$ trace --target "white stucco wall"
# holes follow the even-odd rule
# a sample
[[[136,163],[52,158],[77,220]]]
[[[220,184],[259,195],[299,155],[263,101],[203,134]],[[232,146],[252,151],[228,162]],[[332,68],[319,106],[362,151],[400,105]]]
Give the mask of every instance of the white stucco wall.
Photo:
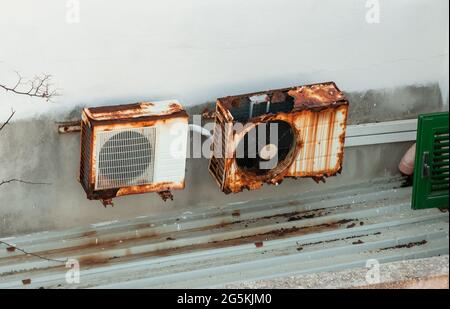
[[[73,107],[78,104],[97,105],[108,103],[130,102],[145,99],[179,98],[186,106],[213,100],[217,97],[245,92],[334,79],[343,90],[355,91],[439,81],[444,91],[444,102],[448,96],[448,0],[380,0],[380,24],[366,23],[366,0],[132,0],[80,0],[80,23],[66,22],[67,0],[0,0],[0,81],[14,85],[16,70],[26,77],[45,72],[53,75],[55,86],[61,89],[62,96],[57,98],[53,104],[43,104],[38,100],[12,95],[0,90],[0,117],[7,116],[12,106],[17,110],[16,119],[32,116],[38,113]]]

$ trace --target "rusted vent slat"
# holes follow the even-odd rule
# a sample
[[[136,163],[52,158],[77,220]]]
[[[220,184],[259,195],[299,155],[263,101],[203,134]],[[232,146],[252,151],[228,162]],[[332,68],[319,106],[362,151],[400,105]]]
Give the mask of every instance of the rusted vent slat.
[[[216,123],[213,138],[212,148],[213,154],[211,158],[209,168],[210,172],[213,176],[221,188],[223,185],[225,170],[225,157],[226,145],[225,126],[223,117],[216,111]],[[215,155],[220,149],[219,158]]]

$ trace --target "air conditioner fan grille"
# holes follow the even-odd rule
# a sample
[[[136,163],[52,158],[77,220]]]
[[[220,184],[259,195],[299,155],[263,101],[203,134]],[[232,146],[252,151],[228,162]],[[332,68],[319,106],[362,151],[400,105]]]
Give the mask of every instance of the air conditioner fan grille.
[[[99,132],[96,137],[97,144],[96,169],[96,190],[100,190],[148,184],[153,183],[156,132],[154,127],[147,127],[143,128]]]

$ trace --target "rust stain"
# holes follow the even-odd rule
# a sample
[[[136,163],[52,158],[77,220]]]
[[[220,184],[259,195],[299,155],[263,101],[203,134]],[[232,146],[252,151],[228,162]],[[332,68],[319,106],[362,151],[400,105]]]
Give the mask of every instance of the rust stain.
[[[16,247],[11,246],[6,248],[7,252],[15,252],[16,251]]]
[[[231,221],[224,221],[217,225],[204,227],[195,230],[211,230],[228,226],[235,225],[244,225],[248,226],[249,224],[253,224],[263,222],[261,221],[277,220],[277,223],[284,222],[289,222],[300,221],[306,219],[310,219],[315,218],[329,214],[331,212],[324,208],[309,210],[286,213],[277,214],[269,216],[265,216],[257,219],[251,219]]]
[[[350,240],[354,239],[358,239],[358,240],[352,243],[353,244],[360,244],[364,243],[363,241],[357,238],[361,238],[366,237],[374,235],[378,235],[382,234],[379,232],[375,232],[377,233],[358,235],[350,236],[342,238],[338,238],[327,240],[320,241],[308,243],[301,244],[301,248],[303,248],[307,246],[312,246],[314,245],[325,244],[340,241]]]
[[[79,265],[84,267],[94,265],[103,264],[107,264],[111,258],[107,256],[99,255],[93,255],[91,256],[85,256],[78,259]]]
[[[312,118],[310,118],[311,122],[309,130],[308,139],[309,141],[313,141],[315,144],[315,140],[317,133],[317,127],[319,119],[318,118],[318,114],[312,114]],[[314,165],[315,155],[314,157],[315,152],[315,148],[313,147],[307,147],[307,154],[306,152],[307,158],[307,170],[310,171],[314,170]],[[318,175],[319,177],[323,175]]]
[[[107,106],[88,108],[83,110],[89,119],[97,121],[102,121],[113,119],[127,119],[167,115],[177,113],[184,110],[178,102],[160,102],[156,103],[148,102],[139,102],[141,103],[125,104],[123,105]]]
[[[244,236],[236,238],[223,240],[215,240],[208,243],[198,244],[158,250],[153,252],[144,253],[135,255],[132,257],[126,257],[122,259],[131,259],[155,257],[161,257],[200,250],[221,248],[253,243],[257,247],[263,245],[264,241],[274,240],[291,236],[304,235],[306,234],[332,230],[353,221],[355,219],[346,219],[342,220],[311,226],[284,228],[249,236]]]
[[[263,246],[263,242],[261,241],[257,242],[255,242],[255,247],[258,248],[264,247]]]
[[[330,211],[327,211],[324,207],[319,209],[302,211],[298,211],[289,213],[285,213],[277,214],[269,216],[265,216],[257,219],[251,219],[231,221],[224,221],[216,225],[203,227],[195,229],[195,231],[201,231],[217,229],[222,228],[229,226],[236,225],[243,225],[247,227],[248,225],[263,222],[261,221],[278,220],[277,224],[281,222],[289,222],[300,221],[306,219],[310,219],[326,215],[330,213]]]
[[[289,218],[288,221],[292,222],[293,221],[297,221],[305,219],[311,219],[319,216],[323,216],[329,213],[329,212],[324,211],[323,209],[321,209],[317,210],[308,212],[304,212],[304,214],[297,215]]]
[[[97,231],[89,231],[84,233],[80,236],[85,237],[92,237],[97,235]]]
[[[114,205],[112,198],[103,198],[105,199],[101,199],[102,205],[106,208],[108,206],[109,206],[113,207]]]
[[[318,185],[320,182],[325,183],[326,183],[326,178],[322,175],[318,175],[320,176],[312,176],[312,178]]]
[[[273,93],[270,100],[271,103],[280,103],[286,101],[287,95],[285,92],[281,91],[277,91]]]
[[[344,94],[340,91],[337,88],[333,83],[328,83],[324,84],[319,84],[308,86],[301,86],[291,90],[288,93],[288,95],[294,98],[294,104],[296,109],[308,109],[320,107],[339,102],[345,99]]]
[[[58,130],[59,133],[65,133],[80,132],[81,130],[81,120],[77,120],[75,121],[61,122],[57,122]]]
[[[158,194],[161,198],[164,201],[170,200],[169,199],[173,201],[173,197],[174,198],[172,193],[170,192],[172,191],[167,190],[166,191],[162,191],[158,192]]]
[[[378,251],[381,251],[396,249],[411,248],[418,246],[426,245],[429,242],[426,240],[421,240],[423,241],[415,242],[411,242],[407,244],[399,245],[394,246],[390,247],[383,248]]]
[[[211,111],[207,108],[206,108],[202,111],[201,115],[202,119],[215,119],[216,113],[215,111]]]
[[[234,212],[233,210],[232,216],[235,217],[240,217],[241,213],[240,214],[240,210],[235,210]]]
[[[134,186],[121,188],[117,193],[117,196],[122,196],[127,195],[144,193],[149,192],[163,192],[163,195],[167,195],[167,198],[170,198],[170,196],[164,192],[170,191],[172,189],[184,189],[185,185],[184,181],[180,183],[168,182],[164,182],[145,185]]]
[[[344,95],[333,82],[282,89],[221,98],[217,100],[216,109],[216,128],[222,128],[225,132],[219,141],[219,135],[214,134],[213,155],[208,169],[224,193],[236,193],[246,190],[255,190],[261,188],[263,184],[279,185],[286,178],[311,177],[318,182],[325,182],[325,178],[333,176],[341,172],[343,163],[345,134],[348,110],[348,102]],[[259,124],[274,121],[287,122],[291,127],[294,134],[294,145],[286,157],[274,168],[258,174],[240,168],[237,163],[236,153],[236,147],[246,134]],[[242,130],[225,130],[237,123],[233,116],[238,108],[240,115],[252,96],[258,96],[264,94],[271,99],[270,103],[288,106],[289,98],[294,101],[292,109],[275,112],[267,112],[261,115],[252,116],[245,122]],[[220,143],[224,149],[218,152],[214,149]]]
[[[171,103],[169,106],[169,113],[177,113],[181,111],[183,111],[183,109],[181,105],[177,103]]]
[[[94,253],[77,258],[80,262],[80,266],[87,266],[97,264],[103,264],[108,262],[110,260],[115,258],[96,253],[100,251],[122,247],[126,247],[126,242],[141,241],[148,241],[160,237],[160,233],[153,231],[141,231],[137,234],[131,234],[128,236],[121,235],[120,237],[104,240],[94,238],[86,240],[86,243],[81,245],[75,246],[68,248],[64,248],[48,250],[37,252],[40,255],[50,258],[57,258],[61,256],[78,256],[83,250],[93,251]],[[14,258],[18,260],[26,260],[30,257],[26,255],[20,256]],[[125,256],[132,256],[132,251],[128,248],[124,248],[126,253]],[[95,236],[95,234],[87,233],[87,236]],[[59,268],[59,266],[51,267],[49,268],[54,269]],[[61,266],[65,268],[65,265]]]
[[[92,239],[86,244],[74,247],[51,250],[38,253],[41,255],[49,257],[70,256],[76,256],[86,250],[93,253],[86,253],[82,256],[77,258],[83,268],[101,264],[109,264],[116,260],[130,260],[151,257],[159,257],[172,255],[199,250],[211,249],[228,247],[246,244],[253,244],[258,248],[262,247],[265,241],[275,240],[287,237],[304,235],[308,234],[328,231],[344,227],[350,223],[359,221],[356,219],[341,219],[343,220],[332,221],[319,224],[299,227],[295,226],[267,231],[252,235],[244,236],[222,240],[212,240],[207,243],[196,244],[157,250],[150,252],[133,254],[129,246],[133,242],[145,243],[150,240],[155,239],[163,239],[167,241],[177,240],[170,235],[162,235],[158,233],[150,231],[146,233],[141,231],[139,234],[131,234],[127,237],[122,237],[105,241],[99,241]],[[105,252],[110,249],[123,249],[124,253],[119,256],[110,256]],[[291,213],[265,217],[267,219],[269,218],[284,217],[288,219],[301,213],[294,212]],[[226,228],[230,223],[224,221],[215,226],[217,227]],[[308,214],[304,211],[302,218],[308,218],[313,213]],[[359,235],[345,239],[361,237],[366,235]],[[64,265],[52,267],[52,268],[64,268]],[[23,256],[18,258],[26,260],[28,256]],[[313,244],[303,244],[302,247]],[[196,231],[196,228],[190,231]],[[319,209],[317,211],[324,211]]]
[[[330,211],[328,211],[324,208],[320,208],[318,209],[301,211],[284,214],[282,216],[289,219],[288,220],[289,222],[296,221],[298,221],[306,219],[310,219],[322,216],[324,216],[330,213]],[[269,217],[263,217],[266,218],[273,218],[278,216],[276,215]]]
[[[326,156],[325,162],[325,166],[329,166],[330,160],[330,156],[326,155],[331,153],[333,144],[333,140],[335,121],[336,115],[335,113],[331,113],[330,116],[329,124],[327,135],[327,143],[325,156]]]
[[[221,102],[222,102],[224,107],[228,109],[231,108],[237,108],[241,106],[240,98],[236,97],[226,97],[228,98],[223,98]]]
[[[27,285],[31,284],[31,279],[23,279],[22,281],[23,285]]]
[[[121,118],[116,119],[111,117],[109,120],[96,121],[98,120],[91,120],[92,123],[96,130],[107,131],[113,131],[115,130],[148,127],[169,124],[181,119],[185,120],[186,123],[189,117],[185,111],[181,111],[176,113],[157,116],[150,116],[138,118],[131,119]]]

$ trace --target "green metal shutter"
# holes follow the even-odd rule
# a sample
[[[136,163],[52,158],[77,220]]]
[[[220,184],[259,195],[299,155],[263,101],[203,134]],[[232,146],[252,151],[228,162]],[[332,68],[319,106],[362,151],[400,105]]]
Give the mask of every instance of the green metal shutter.
[[[412,209],[436,208],[449,208],[449,112],[423,115],[419,115],[418,124],[414,177],[413,186]]]

